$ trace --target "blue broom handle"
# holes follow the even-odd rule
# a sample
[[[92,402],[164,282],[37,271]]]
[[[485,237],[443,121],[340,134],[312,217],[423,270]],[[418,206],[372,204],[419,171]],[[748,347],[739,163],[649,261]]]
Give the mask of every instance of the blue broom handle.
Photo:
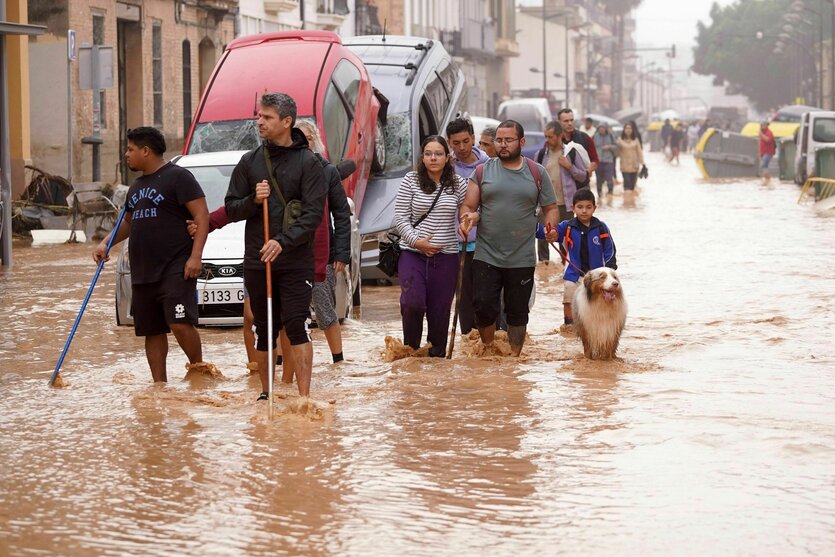
[[[60,369],[84,312],[103,267],[105,259],[111,248],[120,226],[126,211],[126,206],[123,206],[112,232],[106,248],[105,257],[100,261],[84,300],[79,311],[54,371],[49,381],[49,385],[53,385],[59,373]]]

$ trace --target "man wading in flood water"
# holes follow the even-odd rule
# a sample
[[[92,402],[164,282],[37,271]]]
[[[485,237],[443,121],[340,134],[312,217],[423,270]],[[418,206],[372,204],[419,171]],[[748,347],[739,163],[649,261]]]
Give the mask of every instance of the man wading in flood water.
[[[126,163],[131,170],[142,172],[142,176],[136,179],[127,194],[125,216],[112,245],[129,237],[133,316],[136,336],[145,336],[146,355],[154,382],[167,382],[166,358],[168,351],[167,332],[172,332],[192,365],[202,361],[201,339],[195,327],[198,319],[196,280],[202,270],[202,252],[209,230],[209,215],[204,193],[190,171],[163,160],[166,147],[165,139],[159,130],[147,126],[127,131]],[[110,258],[106,255],[109,234],[92,253],[96,263]],[[192,219],[197,226],[193,241],[187,230],[186,219]]]
[[[250,297],[256,335],[256,354],[262,389],[258,400],[266,400],[269,382],[268,341],[274,346],[280,330],[285,327],[290,342],[299,393],[303,397],[309,397],[313,352],[309,333],[310,307],[314,282],[314,236],[323,216],[328,187],[321,164],[312,151],[303,132],[294,127],[297,113],[296,102],[283,92],[262,95],[258,121],[259,134],[264,141],[261,146],[243,155],[232,174],[225,202],[226,211],[230,221],[246,220],[245,234],[244,281]],[[272,304],[274,325],[273,338],[268,338],[266,265],[271,265],[272,286],[275,293]],[[268,202],[270,240],[264,244],[263,202]],[[297,206],[297,213],[289,212],[292,217],[285,219],[285,211]]]
[[[522,156],[521,150],[525,143],[524,130],[517,121],[507,120],[498,125],[495,142],[498,158],[488,160],[469,178],[467,194],[461,209],[461,224],[458,232],[465,239],[471,227],[478,224],[475,253],[473,262],[475,322],[484,346],[490,346],[494,339],[502,288],[508,327],[508,339],[514,355],[520,355],[525,338],[536,260],[534,239],[537,221],[537,206],[542,205],[547,230],[546,239],[553,243],[557,238],[556,226],[558,214],[555,192],[546,170],[540,165]]]

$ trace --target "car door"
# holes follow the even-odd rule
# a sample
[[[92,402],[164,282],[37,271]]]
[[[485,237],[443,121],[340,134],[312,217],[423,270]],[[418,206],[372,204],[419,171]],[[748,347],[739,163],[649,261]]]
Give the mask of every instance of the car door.
[[[796,181],[801,184],[805,181],[808,174],[806,165],[807,159],[807,155],[806,150],[808,146],[809,113],[804,113],[801,119],[798,136],[798,142],[796,156]]]

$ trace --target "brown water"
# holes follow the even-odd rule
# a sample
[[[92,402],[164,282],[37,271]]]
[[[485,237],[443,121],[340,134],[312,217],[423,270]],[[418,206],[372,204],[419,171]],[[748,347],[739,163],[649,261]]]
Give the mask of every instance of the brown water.
[[[460,339],[453,361],[420,359],[383,362],[384,336],[400,332],[396,288],[365,288],[362,320],[344,326],[346,364],[331,365],[322,335],[316,334],[313,392],[320,400],[337,399],[320,421],[287,413],[294,389],[282,388],[278,416],[269,423],[264,406],[253,403],[259,387],[247,373],[239,330],[201,329],[205,359],[218,365],[226,378],[183,380],[185,357],[172,346],[167,387],[152,386],[141,342],[130,329],[114,326],[113,263],[102,276],[64,366],[65,389],[46,386],[94,271],[88,244],[34,248],[16,243],[14,272],[0,271],[0,555],[222,555],[651,554],[830,555],[835,547],[835,214],[821,215],[796,204],[797,186],[751,180],[705,184],[688,158],[676,169],[654,157],[635,208],[624,208],[620,195],[597,213],[613,231],[630,312],[620,351],[623,362],[604,363],[584,361],[579,341],[561,336],[561,279],[555,266],[538,270],[537,299],[524,358],[473,358],[474,344]]]

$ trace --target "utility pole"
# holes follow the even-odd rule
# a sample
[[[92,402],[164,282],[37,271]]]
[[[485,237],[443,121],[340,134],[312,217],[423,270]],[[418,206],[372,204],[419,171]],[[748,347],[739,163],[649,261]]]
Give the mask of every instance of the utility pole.
[[[550,100],[547,90],[547,80],[546,57],[546,50],[547,52],[546,43],[546,0],[542,0],[542,70],[543,82],[542,84],[543,96]]]

